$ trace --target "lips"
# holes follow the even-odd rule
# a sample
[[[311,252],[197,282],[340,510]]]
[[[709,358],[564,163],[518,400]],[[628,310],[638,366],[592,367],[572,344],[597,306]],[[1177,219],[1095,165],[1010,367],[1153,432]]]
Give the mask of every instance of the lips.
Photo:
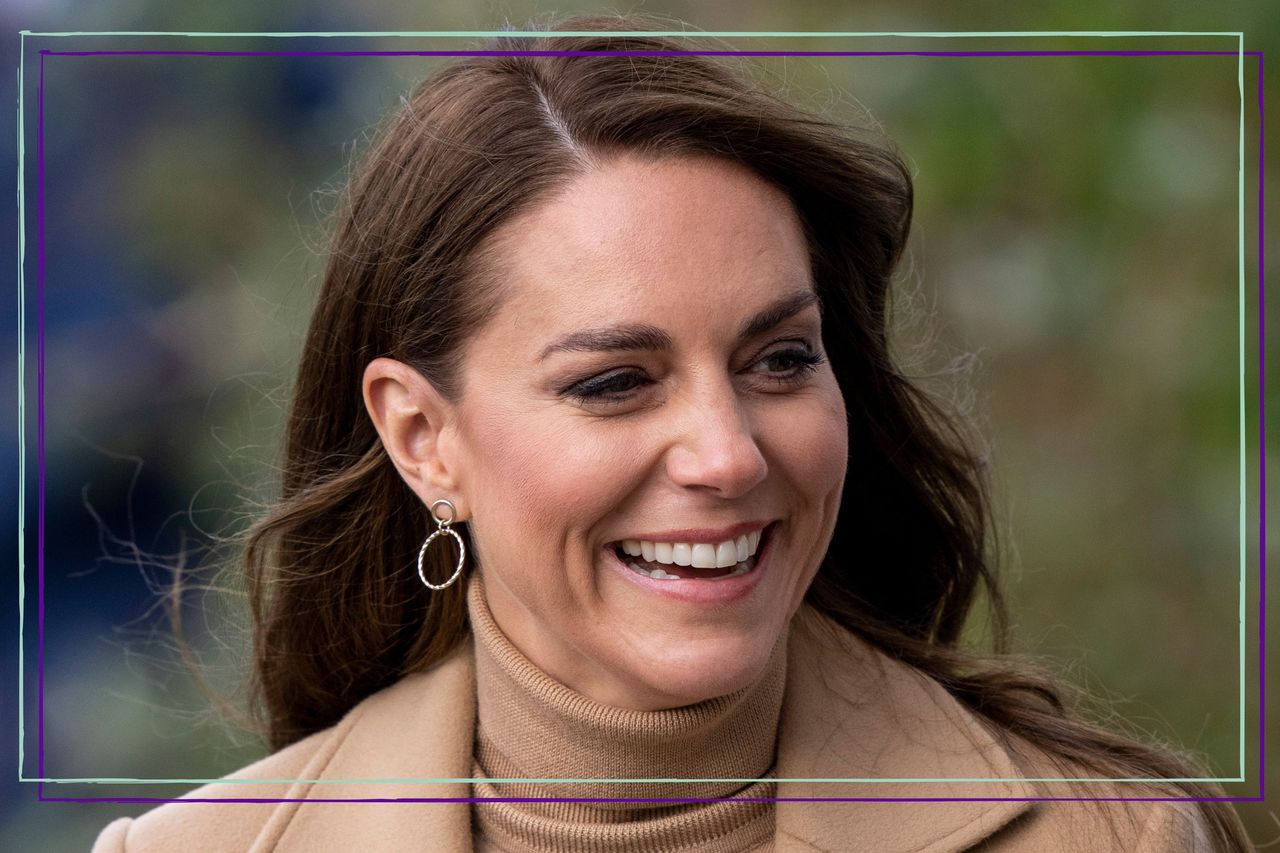
[[[717,544],[762,530],[777,519],[759,519],[739,523],[728,527],[718,528],[695,528],[648,533],[637,533],[609,543],[613,547],[627,541],[643,541],[671,543],[684,542],[684,543]]]
[[[729,567],[742,562],[757,552],[763,529],[767,526],[767,522],[745,522],[728,528],[673,531],[660,534],[647,534],[610,543],[618,550],[620,557],[641,557],[646,561],[669,565],[694,566],[700,568]]]

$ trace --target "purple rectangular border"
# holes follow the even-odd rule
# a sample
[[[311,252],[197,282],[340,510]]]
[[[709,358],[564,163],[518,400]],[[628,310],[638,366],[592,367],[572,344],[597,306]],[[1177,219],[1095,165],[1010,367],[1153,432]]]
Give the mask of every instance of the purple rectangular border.
[[[822,57],[923,56],[947,57],[1140,56],[1254,56],[1258,58],[1257,103],[1259,120],[1258,157],[1259,461],[1260,508],[1259,531],[1259,794],[1255,797],[1161,797],[1141,798],[1038,797],[880,798],[874,797],[788,798],[367,798],[341,799],[311,798],[224,798],[202,799],[126,797],[47,797],[43,795],[44,782],[37,782],[37,799],[44,802],[199,803],[346,802],[350,803],[513,802],[657,802],[677,803],[722,801],[773,802],[1175,802],[1263,802],[1265,798],[1266,527],[1265,372],[1265,335],[1264,162],[1263,51],[1183,51],[1179,50],[1121,51],[748,51],[717,50],[657,51],[513,51],[491,50],[420,51],[62,51],[40,50],[39,81],[37,91],[37,216],[38,220],[37,319],[38,616],[38,775],[44,776],[44,536],[45,526],[44,359],[45,223],[44,200],[44,136],[43,111],[45,58],[49,56],[172,55],[265,57],[338,56],[653,56]]]

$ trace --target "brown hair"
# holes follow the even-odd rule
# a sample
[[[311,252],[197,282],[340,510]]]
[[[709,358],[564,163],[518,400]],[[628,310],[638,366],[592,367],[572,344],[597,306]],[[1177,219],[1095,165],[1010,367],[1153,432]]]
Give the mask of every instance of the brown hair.
[[[271,746],[278,748],[334,723],[364,697],[443,658],[468,632],[462,584],[426,596],[413,568],[429,512],[396,473],[363,406],[360,378],[367,362],[384,355],[412,364],[450,401],[462,396],[457,353],[501,297],[479,262],[492,231],[612,151],[648,156],[711,155],[740,163],[788,193],[805,228],[824,317],[824,344],[849,411],[849,446],[868,449],[851,456],[838,526],[806,602],[892,656],[928,674],[979,716],[1066,766],[1079,765],[1106,777],[1192,777],[1191,762],[1070,716],[1053,681],[1009,657],[982,657],[959,648],[959,636],[977,596],[984,590],[993,615],[997,654],[1005,650],[1006,612],[987,552],[988,500],[982,468],[953,420],[899,372],[889,352],[887,297],[892,273],[906,242],[912,214],[912,181],[903,163],[886,145],[797,110],[718,62],[694,55],[621,57],[487,56],[456,60],[424,83],[390,120],[347,189],[339,212],[324,283],[305,343],[287,427],[280,501],[249,533],[244,563],[255,629],[255,685]],[[530,51],[674,51],[681,45],[670,39],[616,35],[568,36],[552,32],[532,39],[498,39],[496,49]],[[1243,829],[1228,804],[1204,803],[1201,810],[1220,849],[1244,849]],[[636,20],[573,19],[559,25],[568,32],[634,28]],[[1222,794],[1205,783],[1162,783],[1171,796]],[[453,556],[438,549],[428,576],[447,577]],[[861,572],[867,564],[893,565],[894,572]]]

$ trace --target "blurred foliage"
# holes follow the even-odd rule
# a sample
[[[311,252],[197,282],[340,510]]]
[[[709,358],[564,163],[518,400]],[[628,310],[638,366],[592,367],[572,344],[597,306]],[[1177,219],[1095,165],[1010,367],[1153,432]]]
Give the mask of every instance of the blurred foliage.
[[[909,374],[967,416],[990,461],[1019,652],[1035,655],[1107,700],[1137,729],[1195,751],[1224,777],[1239,772],[1240,444],[1236,187],[1239,104],[1234,57],[897,57],[760,60],[759,73],[795,100],[850,123],[878,122],[911,163],[917,182],[917,224],[896,292],[897,347]],[[325,214],[377,122],[439,61],[405,58],[48,57],[45,67],[47,265],[46,328],[45,766],[48,776],[201,777],[222,775],[261,753],[253,740],[218,722],[184,672],[155,603],[173,561],[143,556],[187,554],[190,563],[234,568],[234,554],[214,547],[269,500],[288,387],[323,263]],[[1278,28],[1269,5],[1234,3],[1195,12],[1158,3],[1056,3],[1010,13],[1006,4],[648,3],[705,30],[822,31],[1065,29],[1245,30],[1248,49],[1262,48]],[[26,1],[0,13],[16,30],[121,29],[130,17],[149,30],[400,30],[517,28],[537,10],[529,3],[385,5],[211,4],[196,18],[176,4],[108,2],[82,8]],[[4,800],[4,849],[82,849],[112,815],[141,813],[146,806],[38,804],[29,785]],[[1249,572],[1258,567],[1256,211],[1256,109],[1246,116],[1246,533]],[[1235,49],[1232,39],[827,39],[774,39],[772,49]],[[233,572],[214,578],[218,593],[183,610],[215,688],[233,694],[244,671],[243,613]],[[406,40],[83,39],[75,48],[405,49]],[[28,598],[27,774],[35,773],[34,631]],[[1267,808],[1240,807],[1259,842],[1280,833]],[[34,49],[72,47],[49,39],[28,41],[26,98],[34,103]],[[28,333],[34,332],[33,267],[28,263]],[[1251,712],[1245,753],[1257,754],[1257,719]],[[35,150],[34,112],[27,112],[28,165]],[[34,357],[28,357],[27,395],[34,401]],[[36,565],[34,535],[27,535],[27,567]],[[35,169],[28,168],[28,211],[33,207]],[[1256,65],[1244,74],[1250,100]]]

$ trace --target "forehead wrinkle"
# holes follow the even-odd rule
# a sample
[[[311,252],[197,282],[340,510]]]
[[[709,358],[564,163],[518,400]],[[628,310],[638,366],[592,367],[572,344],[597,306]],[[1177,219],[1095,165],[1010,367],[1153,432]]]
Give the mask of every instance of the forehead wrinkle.
[[[552,202],[559,210],[544,209],[557,233],[572,239],[575,248],[591,256],[591,262],[606,270],[618,263],[640,269],[655,268],[660,260],[669,272],[689,274],[705,268],[754,267],[753,262],[787,237],[779,229],[789,230],[795,214],[785,193],[740,165],[711,158],[696,157],[650,162],[624,157],[612,162],[622,173],[600,169],[580,175],[571,189]],[[691,180],[695,186],[707,180],[707,170],[733,180],[717,184],[715,197],[689,190]],[[599,199],[617,194],[619,182],[626,188],[626,203],[600,205]],[[671,254],[670,245],[687,243],[693,236],[699,251]],[[656,178],[654,172],[689,176],[672,185]],[[762,205],[789,214],[779,218],[760,216]]]

